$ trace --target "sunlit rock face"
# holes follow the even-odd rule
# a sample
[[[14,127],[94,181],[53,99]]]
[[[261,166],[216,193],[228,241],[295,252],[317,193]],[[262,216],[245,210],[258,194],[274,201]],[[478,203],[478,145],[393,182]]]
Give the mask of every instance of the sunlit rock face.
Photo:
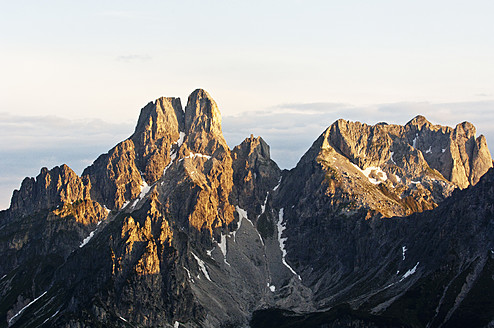
[[[477,137],[474,125],[462,123],[453,128],[432,124],[419,115],[403,126],[380,123],[373,126],[339,119],[324,131],[293,169],[281,171],[270,157],[270,148],[262,138],[251,136],[230,150],[221,131],[221,116],[217,104],[207,92],[199,88],[189,96],[184,110],[180,99],[163,97],[142,107],[133,135],[96,159],[79,177],[67,165],[44,170],[35,178],[27,178],[13,195],[10,208],[0,213],[0,325],[16,327],[90,327],[97,326],[194,327],[256,327],[322,324],[370,327],[447,326],[456,321],[486,326],[494,317],[492,301],[481,297],[494,291],[490,278],[494,273],[492,220],[494,213],[492,159],[483,136]],[[486,314],[480,318],[468,317],[472,308]]]

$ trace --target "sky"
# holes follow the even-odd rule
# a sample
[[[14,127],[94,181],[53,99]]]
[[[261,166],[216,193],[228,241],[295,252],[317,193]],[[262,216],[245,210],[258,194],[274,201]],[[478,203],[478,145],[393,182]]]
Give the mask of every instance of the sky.
[[[51,167],[66,163],[79,174],[101,154],[132,134],[140,109],[150,101],[162,96],[180,97],[184,106],[188,96],[196,88],[206,89],[217,102],[223,117],[223,132],[231,149],[251,134],[262,136],[271,147],[271,155],[282,168],[292,168],[323,130],[340,117],[372,124],[383,121],[404,124],[418,114],[424,115],[433,123],[453,126],[466,120],[476,125],[478,134],[486,135],[489,145],[494,145],[494,38],[493,1],[421,1],[356,1],[289,1],[126,1],[0,1],[0,210],[8,207],[13,189],[19,188],[23,177],[37,175],[42,166]]]

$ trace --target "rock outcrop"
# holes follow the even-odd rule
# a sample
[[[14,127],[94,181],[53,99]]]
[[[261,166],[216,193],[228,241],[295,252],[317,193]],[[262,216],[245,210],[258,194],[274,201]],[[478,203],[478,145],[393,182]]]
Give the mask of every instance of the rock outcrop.
[[[335,326],[346,324],[366,327],[447,326],[454,322],[476,322],[485,327],[494,317],[492,300],[474,303],[480,290],[494,291],[490,278],[494,274],[492,216],[494,202],[492,160],[483,135],[476,139],[474,126],[465,122],[453,128],[434,125],[419,115],[404,126],[381,123],[374,126],[339,120],[326,129],[293,169],[281,171],[270,157],[270,148],[262,138],[251,136],[231,151],[221,132],[221,118],[217,105],[207,92],[198,88],[190,95],[184,112],[179,98],[160,98],[142,108],[134,133],[99,158],[78,177],[67,165],[42,171],[36,179],[26,177],[19,191],[14,191],[10,209],[0,213],[0,314],[4,326],[25,327],[159,326],[164,327],[242,327],[250,323],[254,326],[285,324],[286,317],[303,326],[317,322]],[[486,314],[485,318],[470,319],[468,310],[473,307]]]

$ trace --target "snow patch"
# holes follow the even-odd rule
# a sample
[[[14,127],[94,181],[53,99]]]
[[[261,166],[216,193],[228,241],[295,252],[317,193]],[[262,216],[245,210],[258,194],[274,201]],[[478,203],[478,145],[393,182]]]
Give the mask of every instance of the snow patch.
[[[432,149],[430,148],[433,146],[430,146],[428,150],[427,149],[425,153],[432,153]]]
[[[282,178],[281,176],[278,183],[273,189],[273,191],[276,191],[279,187],[281,183],[282,179]]]
[[[246,211],[238,206],[236,206],[236,210],[239,216],[239,220],[237,229],[236,230],[232,232],[234,240],[235,243],[236,239],[236,232],[240,229],[242,222],[242,221],[245,217],[246,220],[248,218],[247,211]]]
[[[93,237],[97,229],[96,229],[92,231],[91,231],[89,235],[83,240],[79,247],[81,248],[85,246]]]
[[[396,163],[393,158],[394,152],[392,151],[390,151],[390,159],[392,162],[392,163],[396,165]]]
[[[261,213],[258,217],[258,218],[263,214],[265,213],[266,205],[268,200],[269,192],[267,192],[264,202],[263,206],[262,204],[261,207]]]
[[[268,283],[268,286],[271,292],[275,292],[276,291],[276,287],[273,285],[269,285]]]
[[[387,180],[387,175],[381,168],[377,167],[368,167],[364,170],[361,169],[356,165],[352,163],[353,166],[366,176],[369,181],[374,184],[379,184]],[[377,177],[379,177],[379,180],[375,178],[370,177],[371,173],[372,174]]]
[[[24,312],[25,308],[26,309],[33,304],[47,293],[47,291],[46,291],[32,301],[25,306],[17,313],[12,317],[10,319],[8,323],[9,323],[9,327],[10,326],[13,320]]]
[[[407,248],[408,247],[404,246],[402,248],[402,256],[403,262],[405,259],[405,254],[407,250]]]
[[[412,147],[415,148],[416,148],[416,144],[418,137],[418,133],[416,133],[416,135],[412,142]]]
[[[239,216],[239,220],[237,229],[231,233],[233,235],[234,241],[235,243],[236,241],[236,234],[239,230],[241,226],[243,219],[247,220],[252,226],[257,233],[261,242],[261,243],[264,247],[264,243],[263,240],[261,236],[255,227],[253,223],[248,217],[247,211],[243,209],[238,206],[236,206],[236,210]]]
[[[151,190],[152,186],[149,186],[143,178],[143,183],[141,186],[141,191],[139,195],[133,202],[131,206],[131,209],[135,209],[134,208],[140,200],[144,198],[149,192]]]
[[[106,214],[110,213],[110,210],[105,206],[107,205],[103,205],[104,210],[108,213]]]
[[[445,148],[440,151],[443,153],[447,150]]]
[[[220,241],[221,242],[217,242],[218,245],[222,253],[223,253],[225,265],[226,263],[229,267],[230,265],[227,261],[227,243],[225,235],[221,234]]]
[[[406,272],[402,277],[400,280],[400,282],[407,278],[408,277],[414,274],[415,273],[418,266],[420,262],[417,262],[415,266],[411,269]]]
[[[186,271],[189,279],[191,279],[191,275],[189,270],[185,267],[183,267]]]
[[[164,177],[166,173],[169,168],[172,165],[175,158],[176,154],[172,154],[175,156],[172,156],[172,157],[169,164],[166,166],[163,172],[163,175],[162,176]]]
[[[183,143],[185,137],[185,133],[183,132],[179,132],[179,138],[172,146],[170,150],[170,162],[165,168],[162,176],[165,176],[166,172],[171,166],[175,160],[177,155],[177,150],[173,150],[173,145],[177,145],[177,149],[179,149]]]
[[[176,143],[176,144],[178,147],[179,149],[183,143],[184,139],[186,134],[183,132],[179,132],[179,138]]]
[[[180,323],[177,321],[175,321],[174,324],[174,328],[179,328],[180,327]]]
[[[184,160],[186,158],[194,158],[199,157],[209,159],[211,158],[211,156],[203,154],[197,153],[189,152],[189,155],[185,156],[184,158],[180,159],[180,161]]]
[[[285,248],[285,243],[287,239],[288,238],[282,238],[282,234],[283,232],[286,228],[286,224],[287,223],[283,224],[284,210],[284,208],[281,208],[279,212],[279,219],[277,223],[278,236],[279,246],[280,244],[280,249],[282,252],[282,263],[301,281],[301,277],[295,271],[286,261],[285,257],[286,257],[287,252]]]
[[[196,260],[198,264],[200,269],[206,278],[210,281],[213,281],[211,280],[205,265],[204,261],[203,261],[196,255],[192,252],[191,253]]]

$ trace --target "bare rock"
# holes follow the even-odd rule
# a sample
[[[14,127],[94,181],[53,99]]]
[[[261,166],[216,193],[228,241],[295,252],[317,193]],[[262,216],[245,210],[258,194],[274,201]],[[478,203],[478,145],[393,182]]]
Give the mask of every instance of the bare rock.
[[[221,128],[221,116],[216,103],[207,92],[201,89],[197,89],[189,96],[185,112],[185,128],[187,136],[185,142],[191,151],[207,155],[212,155],[219,147],[225,151],[229,149],[223,136]]]

